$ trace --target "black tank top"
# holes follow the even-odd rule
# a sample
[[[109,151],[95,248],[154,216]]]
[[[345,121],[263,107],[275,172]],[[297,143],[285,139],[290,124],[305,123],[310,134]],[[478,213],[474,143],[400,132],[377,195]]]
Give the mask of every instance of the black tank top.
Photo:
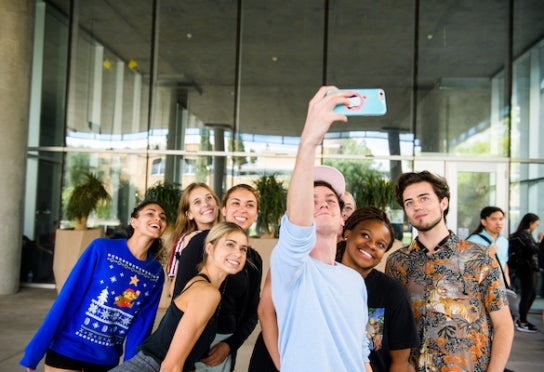
[[[174,301],[172,301],[161,320],[157,330],[146,339],[141,345],[139,349],[146,355],[153,357],[160,365],[165,357],[177,327],[184,313],[176,306]],[[187,358],[182,371],[191,371],[194,363],[203,358],[208,351],[209,347],[215,336],[217,326],[216,319],[217,311],[207,324],[203,332],[192,349]],[[180,295],[190,288],[193,284],[203,281],[210,283],[210,279],[204,274],[196,274],[205,280],[197,280],[192,283],[183,290]]]

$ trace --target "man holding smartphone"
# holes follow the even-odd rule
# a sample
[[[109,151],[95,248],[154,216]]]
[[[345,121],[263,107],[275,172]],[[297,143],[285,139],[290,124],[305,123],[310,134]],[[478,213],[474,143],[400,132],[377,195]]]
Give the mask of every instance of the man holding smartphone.
[[[366,304],[367,295],[363,278],[356,272],[335,262],[337,232],[342,223],[340,199],[345,189],[345,179],[339,171],[331,167],[315,167],[316,150],[334,121],[346,122],[348,117],[333,111],[336,106],[349,104],[350,91],[338,91],[327,94],[333,87],[322,87],[310,101],[306,122],[301,136],[294,169],[289,185],[287,200],[287,211],[282,220],[279,240],[271,255],[271,279],[272,297],[276,311],[279,333],[278,341],[281,369],[287,371],[370,371],[368,341],[363,331],[368,319]]]

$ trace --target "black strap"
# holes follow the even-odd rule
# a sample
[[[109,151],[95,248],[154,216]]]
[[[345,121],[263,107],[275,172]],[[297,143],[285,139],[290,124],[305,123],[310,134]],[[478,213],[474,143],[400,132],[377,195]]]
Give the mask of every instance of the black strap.
[[[199,273],[194,276],[199,276],[203,278],[209,283],[211,283],[211,281],[207,275],[203,273]]]
[[[195,275],[195,277],[198,276],[202,277],[205,280],[196,280],[184,288],[180,294],[180,295],[182,294],[196,283],[199,282],[205,282],[211,283],[210,279],[209,278],[206,274],[200,273],[199,273]]]
[[[503,268],[497,254],[495,254],[495,258],[497,261],[499,265],[503,278],[504,283],[506,288],[509,289],[510,289],[509,285],[507,283]],[[477,235],[490,244],[492,244],[492,242],[489,238],[484,235],[480,233],[477,233],[472,235]]]
[[[479,236],[489,244],[492,244],[492,242],[489,238],[482,234],[480,233],[475,234]]]
[[[497,254],[495,254],[495,258],[497,261],[499,265],[501,272],[503,276],[503,280],[506,288],[509,289],[510,289],[510,287],[507,282],[506,279],[502,266]]]

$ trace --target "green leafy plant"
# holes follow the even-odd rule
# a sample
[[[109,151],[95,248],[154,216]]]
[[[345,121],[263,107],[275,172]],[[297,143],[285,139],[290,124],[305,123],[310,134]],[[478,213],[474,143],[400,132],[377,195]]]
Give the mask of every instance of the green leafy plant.
[[[394,183],[387,179],[374,161],[334,159],[326,161],[323,164],[332,166],[336,168],[344,175],[346,182],[346,190],[352,193],[356,201],[357,207],[372,206],[385,210],[389,207],[395,199],[394,190]],[[358,142],[348,138],[338,152],[340,154],[347,154],[371,156],[371,152],[364,142]]]
[[[257,221],[257,229],[264,232],[264,235],[277,237],[277,229],[280,220],[286,209],[287,190],[283,184],[283,181],[279,181],[275,175],[265,175],[257,179],[254,183],[255,187],[259,193],[260,198],[259,211],[259,215]]]
[[[356,184],[353,184],[351,189],[356,198],[356,202],[358,206],[373,206],[385,210],[388,206],[389,208],[395,199],[394,188],[394,184],[389,180],[385,179],[377,172],[370,172],[363,175]]]
[[[68,200],[66,208],[66,217],[71,220],[75,220],[75,229],[79,230],[83,230],[87,228],[87,221],[89,214],[98,207],[99,203],[110,200],[111,196],[105,188],[103,183],[97,176],[92,173],[85,173],[83,182],[75,186]]]
[[[167,216],[168,224],[170,225],[174,224],[177,216],[177,211],[180,198],[182,194],[182,190],[171,183],[167,182],[161,182],[159,181],[152,186],[147,189],[145,195],[145,200],[153,200],[159,202],[165,209]]]

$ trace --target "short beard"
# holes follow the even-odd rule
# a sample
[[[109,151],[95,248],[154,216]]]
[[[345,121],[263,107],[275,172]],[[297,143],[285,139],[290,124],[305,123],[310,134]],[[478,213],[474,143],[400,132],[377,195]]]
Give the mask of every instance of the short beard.
[[[420,224],[419,226],[415,224],[412,224],[412,226],[416,228],[419,232],[427,232],[431,230],[439,224],[442,220],[442,218],[441,218],[436,219],[436,220],[426,224]]]

